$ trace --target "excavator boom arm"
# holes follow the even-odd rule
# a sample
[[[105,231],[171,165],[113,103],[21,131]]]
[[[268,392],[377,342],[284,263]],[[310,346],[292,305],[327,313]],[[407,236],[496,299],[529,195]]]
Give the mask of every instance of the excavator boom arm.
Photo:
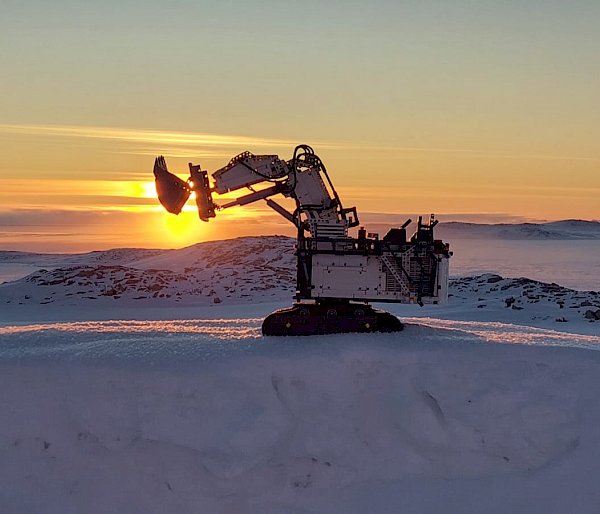
[[[309,146],[299,145],[295,150],[293,158],[287,162],[276,155],[255,155],[249,152],[243,152],[235,157],[225,166],[211,173],[214,185],[210,185],[207,172],[190,163],[190,177],[187,182],[168,172],[163,156],[156,159],[154,172],[159,199],[167,211],[178,214],[187,200],[191,192],[195,193],[200,219],[206,221],[215,216],[218,210],[248,204],[262,200],[268,200],[267,205],[296,225],[309,231],[312,236],[317,237],[321,235],[347,237],[348,228],[359,224],[355,208],[344,209],[321,161]],[[250,193],[220,205],[214,202],[213,194],[220,195],[241,189],[250,189]],[[278,194],[294,199],[296,203],[295,213],[291,213],[269,198]],[[252,187],[258,184],[269,184],[269,187],[257,191]]]

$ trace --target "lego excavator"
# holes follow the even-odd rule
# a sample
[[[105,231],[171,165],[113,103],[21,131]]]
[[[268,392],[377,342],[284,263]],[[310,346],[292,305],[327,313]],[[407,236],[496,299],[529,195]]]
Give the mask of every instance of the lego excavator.
[[[276,311],[263,320],[262,329],[263,335],[306,335],[354,332],[393,332],[402,330],[403,326],[399,319],[389,313],[372,308],[368,302],[439,304],[448,302],[449,245],[433,238],[433,231],[437,222],[432,215],[426,223],[419,217],[415,233],[408,239],[406,230],[410,219],[398,228],[392,228],[380,239],[377,234],[368,234],[361,226],[356,237],[349,236],[349,229],[360,226],[355,207],[344,208],[322,161],[308,145],[298,145],[289,161],[282,160],[276,155],[257,155],[247,152],[237,155],[227,165],[211,174],[214,182],[211,186],[207,171],[189,163],[189,178],[185,181],[168,171],[164,157],[156,157],[154,171],[158,199],[169,213],[179,214],[193,191],[201,221],[208,222],[220,210],[264,200],[268,206],[285,218],[297,228],[297,284],[295,302],[292,307]],[[218,206],[212,194],[222,194],[247,188],[250,193]],[[271,198],[278,194],[295,200],[296,208],[292,213]],[[258,184],[268,186],[258,190],[253,187]]]

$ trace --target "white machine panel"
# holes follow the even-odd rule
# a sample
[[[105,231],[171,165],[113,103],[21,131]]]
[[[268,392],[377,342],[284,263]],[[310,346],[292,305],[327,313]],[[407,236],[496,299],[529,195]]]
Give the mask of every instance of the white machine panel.
[[[408,281],[398,284],[398,278],[403,279],[398,274],[394,276],[385,265],[381,256],[345,255],[341,256],[325,254],[318,254],[313,256],[312,267],[312,297],[317,298],[345,298],[369,300],[391,301],[403,303],[417,303],[418,295],[414,290],[410,290]],[[442,259],[438,264],[437,282],[435,288],[437,295],[433,296],[422,296],[421,301],[426,304],[447,302],[447,289],[448,259]],[[438,285],[443,286],[439,290]]]
[[[288,172],[287,164],[279,159],[277,155],[261,155],[257,156],[245,151],[231,160],[229,164],[212,174],[215,182],[214,191],[220,194],[252,185],[266,180],[285,176]]]

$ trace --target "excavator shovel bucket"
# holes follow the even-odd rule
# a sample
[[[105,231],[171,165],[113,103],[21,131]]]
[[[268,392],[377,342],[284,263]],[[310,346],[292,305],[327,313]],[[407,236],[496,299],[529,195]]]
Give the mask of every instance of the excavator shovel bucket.
[[[163,156],[160,156],[155,159],[154,169],[155,183],[159,201],[168,212],[175,214],[179,214],[187,201],[191,192],[187,183],[183,180],[168,171],[165,160]]]

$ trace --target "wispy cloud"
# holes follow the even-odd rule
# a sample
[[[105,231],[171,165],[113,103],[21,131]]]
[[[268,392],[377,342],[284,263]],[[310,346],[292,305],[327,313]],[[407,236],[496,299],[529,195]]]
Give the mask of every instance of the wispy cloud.
[[[224,146],[226,147],[247,145],[257,147],[290,146],[295,142],[279,139],[197,133],[140,129],[59,125],[18,125],[0,124],[0,132],[25,135],[42,135],[60,137],[71,137],[108,140],[148,144],[160,143],[161,144],[190,145],[216,147]]]
[[[189,159],[198,158],[209,158],[230,159],[232,156],[232,152],[224,148],[220,150],[210,150],[205,147],[177,146],[170,145],[166,146],[160,146],[160,154],[166,157],[183,158]],[[129,155],[138,155],[155,157],[157,155],[157,151],[156,147],[139,147],[141,148],[118,151],[117,153]]]
[[[253,216],[247,211],[220,212],[218,222],[204,223],[199,220],[196,212],[184,212],[177,216],[165,213],[162,209],[154,211],[132,211],[128,209],[62,209],[30,208],[8,209],[0,208],[0,250],[49,251],[87,251],[127,246],[146,247],[181,247],[203,241],[234,237],[242,235],[283,234],[293,235],[295,229],[291,224],[271,211],[254,211]]]
[[[478,223],[517,223],[536,222],[547,221],[534,218],[506,213],[466,213],[446,213],[436,214],[435,218],[443,222],[455,221],[459,222]],[[368,224],[385,224],[389,229],[389,226],[400,225],[410,218],[415,222],[420,214],[416,213],[365,212],[361,214],[361,221]],[[426,219],[429,214],[421,213]]]
[[[123,209],[64,209],[28,208],[10,209],[0,208],[0,250],[55,251],[85,251],[127,246],[150,247],[180,247],[202,241],[246,235],[277,234],[295,235],[293,226],[272,211],[262,209],[250,210],[234,210],[220,212],[217,219],[208,223],[200,223],[195,212],[183,213],[179,216],[169,215],[161,211],[136,212]],[[500,213],[457,213],[437,215],[441,221],[461,221],[485,223],[510,223],[537,222],[541,220]],[[386,213],[362,212],[361,220],[369,230],[383,234],[392,226],[398,226],[408,218],[417,219],[416,213]]]
[[[0,124],[0,133],[23,135],[118,141],[127,144],[127,148],[118,152],[139,155],[154,155],[156,151],[155,146],[164,150],[163,154],[175,157],[189,156],[189,150],[194,149],[205,157],[226,157],[232,155],[230,149],[235,148],[266,148],[271,149],[281,147],[292,148],[299,142],[295,140],[243,136],[146,129],[66,125],[30,125]],[[394,154],[454,154],[475,158],[529,160],[600,161],[600,156],[589,155],[527,154],[516,152],[496,152],[483,149],[406,146],[398,145],[383,145],[345,141],[320,141],[311,143],[321,149],[366,151],[375,153],[380,152],[384,158]]]
[[[136,219],[145,219],[148,213],[125,210],[101,209],[57,209],[29,208],[19,208],[15,209],[0,209],[0,226],[5,228],[12,227],[57,227],[105,224],[108,218],[119,223]],[[442,221],[458,221],[488,223],[515,223],[545,221],[522,216],[517,216],[506,213],[457,213],[447,214],[443,213],[435,216]],[[252,218],[260,222],[269,222],[286,226],[288,223],[275,213],[261,206],[245,211],[228,211],[219,213],[219,222],[228,221],[236,221],[242,218]],[[418,214],[412,213],[401,213],[363,212],[360,219],[368,223],[384,223],[388,225],[401,224],[408,218],[417,219]],[[161,209],[157,214],[163,214]]]

